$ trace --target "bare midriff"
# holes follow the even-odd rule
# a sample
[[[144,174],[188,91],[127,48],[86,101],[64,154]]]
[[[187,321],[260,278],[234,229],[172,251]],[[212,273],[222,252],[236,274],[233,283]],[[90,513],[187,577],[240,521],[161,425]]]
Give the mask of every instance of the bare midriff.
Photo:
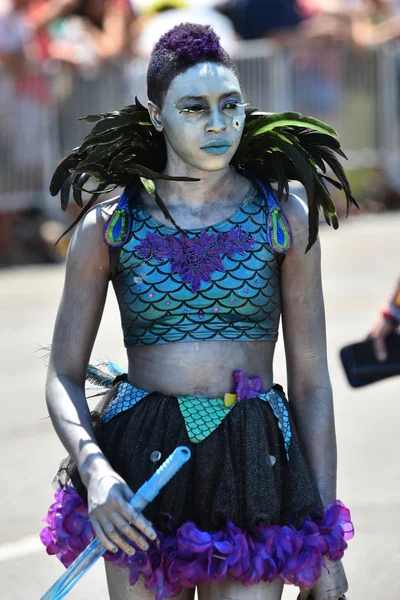
[[[174,343],[144,346],[131,346],[127,347],[128,361],[128,381],[139,388],[151,391],[158,391],[166,395],[190,395],[208,398],[223,398],[225,393],[232,391],[233,382],[232,373],[236,370],[242,370],[249,376],[259,375],[263,382],[265,391],[271,388],[273,380],[272,365],[275,346],[275,342],[269,341],[210,341]]]

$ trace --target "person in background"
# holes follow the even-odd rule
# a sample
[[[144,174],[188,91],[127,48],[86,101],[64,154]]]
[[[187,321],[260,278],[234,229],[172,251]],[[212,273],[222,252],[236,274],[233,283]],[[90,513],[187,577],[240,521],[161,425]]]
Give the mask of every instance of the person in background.
[[[128,32],[133,14],[128,0],[56,0],[66,3],[66,9],[58,20],[53,20],[50,29],[51,39],[51,53],[52,57],[76,67],[77,69],[94,68],[123,54],[128,47]]]
[[[317,45],[324,45],[333,41],[348,41],[350,37],[350,20],[347,7],[343,6],[343,1],[327,0],[232,0],[218,8],[231,19],[239,35],[244,39],[267,38],[287,48],[300,49]]]
[[[400,323],[400,278],[391,295],[386,305],[382,307],[380,314],[369,333],[368,338],[372,338],[375,355],[378,360],[382,362],[387,360],[386,338],[392,333],[399,329]]]
[[[130,19],[133,15],[128,0],[11,0],[0,12],[0,67],[2,74],[0,85],[1,108],[0,113],[0,163],[3,167],[0,177],[1,188],[0,201],[0,264],[9,265],[22,262],[25,250],[29,261],[34,240],[30,240],[24,251],[27,235],[20,236],[16,228],[27,229],[20,224],[25,223],[24,210],[42,212],[41,197],[46,186],[44,182],[44,166],[51,120],[49,108],[54,102],[53,93],[54,75],[54,64],[60,62],[74,70],[90,71],[120,55],[127,46],[127,36]],[[39,227],[36,232],[38,249],[45,248],[42,258],[48,262],[48,247],[39,236]],[[43,141],[40,152],[31,152],[32,148],[39,136]],[[63,89],[64,101],[70,87],[64,84]],[[76,114],[76,119],[87,111],[83,106],[81,114]],[[72,94],[76,81],[71,79]],[[80,88],[77,96],[82,96]],[[72,97],[72,104],[77,99]]]
[[[160,37],[174,26],[188,21],[199,24],[211,26],[220,38],[227,51],[231,53],[235,50],[237,39],[234,27],[229,18],[214,8],[212,1],[199,3],[195,0],[161,0],[155,1],[131,0],[132,7],[137,16],[131,29],[131,37],[133,53],[137,56],[149,59],[153,47]],[[139,83],[135,80],[136,87],[140,87]]]
[[[279,41],[282,35],[292,34],[304,19],[296,0],[234,0],[219,8],[231,19],[236,31],[242,39],[249,40],[267,37]]]
[[[325,46],[335,43],[348,43],[351,37],[351,15],[345,1],[341,0],[297,0],[297,6],[304,18],[297,32],[297,35],[293,43],[297,47],[306,47]]]
[[[14,0],[1,7],[0,17],[0,163],[2,167],[0,174],[0,265],[9,266],[23,261],[24,249],[19,234],[25,211],[40,210],[40,192],[44,186],[44,151],[32,152],[32,148],[38,139],[42,140],[41,148],[45,147],[48,131],[48,109],[51,102],[51,88],[48,75],[42,67],[48,57],[48,37],[44,28],[36,20],[36,12],[42,10],[45,0]]]
[[[352,43],[356,48],[366,49],[386,43],[399,38],[400,34],[400,2],[397,0],[365,0],[360,2],[353,15],[352,26]]]
[[[85,126],[79,119],[90,113],[106,112],[113,106],[124,103],[125,93],[125,64],[131,53],[129,45],[129,32],[134,15],[129,0],[60,0],[66,3],[64,12],[49,25],[51,56],[61,64],[61,76],[62,82],[57,114],[58,120],[58,141],[60,154],[63,155],[76,145],[77,141],[85,132]],[[68,207],[68,216],[73,220],[77,215],[73,207]]]
[[[400,37],[400,0],[360,0],[353,12],[351,45],[360,53],[366,54],[385,44],[392,44],[389,51],[395,64],[394,69],[394,77],[385,85],[384,92],[395,95],[396,99],[397,116],[393,120],[393,140],[394,148],[398,148],[400,108],[400,48],[398,44]],[[390,160],[376,166],[374,173],[373,185],[369,185],[366,191],[366,195],[374,210],[400,210],[400,176],[398,168],[398,153],[392,151]]]

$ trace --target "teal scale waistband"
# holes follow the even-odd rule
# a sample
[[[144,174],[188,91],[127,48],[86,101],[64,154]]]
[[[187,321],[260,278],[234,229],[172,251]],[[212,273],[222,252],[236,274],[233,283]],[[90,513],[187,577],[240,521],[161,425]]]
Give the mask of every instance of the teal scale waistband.
[[[213,433],[230,412],[235,408],[236,404],[229,407],[225,406],[223,399],[219,398],[210,399],[196,396],[177,396],[180,409],[190,441],[194,443],[200,443]],[[136,387],[128,382],[121,382],[119,386],[116,396],[110,403],[102,418],[102,422],[109,422],[112,418],[134,406],[151,393]],[[288,410],[284,400],[276,389],[272,388],[267,392],[256,396],[270,405],[283,436],[287,459],[289,460],[289,448],[292,436]]]

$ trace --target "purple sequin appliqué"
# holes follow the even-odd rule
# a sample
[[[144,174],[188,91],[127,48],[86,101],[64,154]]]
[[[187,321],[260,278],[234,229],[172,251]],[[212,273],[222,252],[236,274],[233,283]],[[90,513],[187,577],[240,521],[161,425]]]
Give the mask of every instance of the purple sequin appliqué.
[[[214,271],[226,271],[221,259],[225,255],[230,257],[237,253],[243,254],[251,250],[255,240],[239,226],[233,228],[228,232],[221,232],[209,234],[204,231],[199,235],[191,238],[184,234],[176,235],[162,235],[149,233],[135,248],[137,255],[146,260],[153,258],[158,261],[170,260],[171,264],[171,271],[179,276],[184,283],[189,284],[193,292],[200,290],[201,282],[209,282]]]

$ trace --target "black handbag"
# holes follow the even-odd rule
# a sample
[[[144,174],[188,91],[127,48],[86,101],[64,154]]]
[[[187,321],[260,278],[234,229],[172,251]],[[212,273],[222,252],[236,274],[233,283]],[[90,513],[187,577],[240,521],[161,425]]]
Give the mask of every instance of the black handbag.
[[[357,388],[400,374],[400,335],[396,333],[392,333],[386,339],[386,344],[388,356],[386,361],[382,362],[378,361],[374,354],[372,340],[369,339],[343,347],[340,351],[340,358],[346,375],[349,382],[352,387]]]

